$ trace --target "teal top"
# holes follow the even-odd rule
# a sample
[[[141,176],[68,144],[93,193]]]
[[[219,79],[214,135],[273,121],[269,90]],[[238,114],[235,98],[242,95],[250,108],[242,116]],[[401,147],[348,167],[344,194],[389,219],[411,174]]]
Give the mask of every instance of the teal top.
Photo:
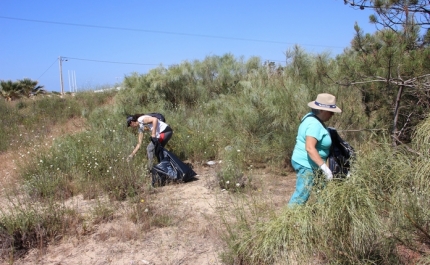
[[[329,155],[330,149],[332,142],[329,132],[317,118],[313,117],[305,118],[313,113],[309,113],[304,116],[298,129],[298,133],[296,139],[296,143],[293,151],[292,160],[297,163],[305,167],[310,168],[318,168],[318,166],[312,161],[307,152],[305,147],[306,137],[311,136],[317,140],[316,148],[321,158],[325,161]]]

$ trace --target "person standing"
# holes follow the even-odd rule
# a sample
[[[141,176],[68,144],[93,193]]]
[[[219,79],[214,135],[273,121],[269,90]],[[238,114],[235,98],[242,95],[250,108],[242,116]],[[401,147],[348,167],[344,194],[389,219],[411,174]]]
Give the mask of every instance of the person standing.
[[[331,119],[334,113],[338,113],[342,112],[340,108],[336,106],[336,99],[334,95],[323,93],[317,96],[316,100],[308,103],[312,111],[304,116],[299,127],[295,145],[291,161],[293,167],[296,172],[296,188],[288,204],[289,206],[298,205],[302,205],[306,203],[310,195],[314,183],[314,179],[316,171],[321,170],[328,181],[333,178],[333,174],[326,164],[326,160],[330,152],[330,148],[332,144],[330,134],[324,123]]]
[[[144,131],[151,131],[151,139],[147,147],[147,154],[148,162],[147,166],[148,170],[151,170],[153,162],[154,154],[156,150],[158,145],[165,146],[171,138],[173,134],[173,131],[169,125],[155,117],[149,115],[141,114],[135,114],[127,117],[127,127],[133,127],[138,128],[138,142],[131,154],[128,156],[127,161],[130,161],[136,154],[140,148],[143,140],[143,135]]]

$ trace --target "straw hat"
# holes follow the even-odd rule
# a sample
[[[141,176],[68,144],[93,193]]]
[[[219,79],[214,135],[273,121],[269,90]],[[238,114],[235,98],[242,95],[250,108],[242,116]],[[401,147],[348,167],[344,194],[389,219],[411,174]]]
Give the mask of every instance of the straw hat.
[[[339,113],[343,111],[340,108],[336,106],[336,100],[335,96],[325,93],[321,93],[323,94],[318,94],[317,99],[314,101],[308,103],[308,106],[312,108],[313,109],[325,110],[327,111]]]

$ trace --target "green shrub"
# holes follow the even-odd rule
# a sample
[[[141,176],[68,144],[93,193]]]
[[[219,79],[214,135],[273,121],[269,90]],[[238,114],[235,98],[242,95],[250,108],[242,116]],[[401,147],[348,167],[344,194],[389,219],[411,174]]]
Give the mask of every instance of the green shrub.
[[[221,163],[221,168],[217,174],[219,186],[223,189],[236,191],[245,186],[244,169],[244,164],[245,166],[243,154],[240,149],[236,149],[231,146],[226,146],[225,151],[224,159]]]
[[[16,259],[21,257],[33,248],[45,248],[47,243],[52,241],[56,238],[58,238],[75,230],[73,228],[82,222],[82,218],[73,211],[71,211],[58,204],[51,202],[44,206],[25,202],[22,204],[16,204],[6,209],[4,207],[0,213],[0,241],[2,242],[1,257],[11,263]]]

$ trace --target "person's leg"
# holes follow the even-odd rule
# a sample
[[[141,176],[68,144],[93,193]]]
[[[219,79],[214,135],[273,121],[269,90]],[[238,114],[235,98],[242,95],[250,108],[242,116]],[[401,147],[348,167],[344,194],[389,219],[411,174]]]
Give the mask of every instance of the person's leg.
[[[147,166],[148,170],[151,170],[152,168],[153,163],[154,151],[155,147],[153,143],[150,141],[147,147],[147,154],[148,162]]]
[[[162,147],[166,147],[165,146],[171,138],[173,134],[173,131],[169,131],[161,133],[160,138],[161,142],[160,143]]]
[[[313,183],[313,173],[312,169],[304,167],[292,161],[293,168],[294,168],[297,174],[296,184],[296,188],[288,204],[290,206],[297,205],[301,205],[305,204],[309,197],[312,189]]]

